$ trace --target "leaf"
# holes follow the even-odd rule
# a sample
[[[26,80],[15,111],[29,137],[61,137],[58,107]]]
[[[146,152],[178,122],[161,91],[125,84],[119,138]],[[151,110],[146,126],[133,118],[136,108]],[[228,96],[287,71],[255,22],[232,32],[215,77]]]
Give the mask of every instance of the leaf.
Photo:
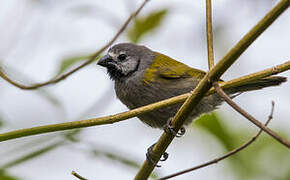
[[[289,150],[275,141],[272,137],[262,134],[255,142],[246,148],[234,155],[230,157],[226,160],[230,168],[232,168],[236,175],[237,179],[248,179],[255,178],[259,177],[259,179],[274,179],[274,177],[281,177],[281,179],[289,176],[290,168],[289,164],[290,158]],[[233,130],[226,128],[222,119],[216,113],[212,113],[201,116],[198,120],[196,120],[194,125],[205,130],[216,137],[216,138],[227,150],[227,152],[239,147],[250,139],[250,137],[255,135],[256,132],[249,134],[247,129]],[[241,137],[249,137],[248,140]],[[279,174],[277,171],[277,167],[279,167]],[[279,132],[279,134],[283,134],[283,132]]]
[[[74,56],[67,58],[63,59],[58,69],[57,74],[58,75],[62,74],[64,72],[77,63],[81,62],[82,61],[86,60],[92,56],[88,55],[90,56],[86,55],[84,56],[82,55],[80,56]],[[96,60],[100,58],[98,57],[96,58],[94,59]]]
[[[8,175],[5,171],[0,169],[0,180],[19,180],[19,178],[13,177],[15,176]]]
[[[223,126],[220,117],[216,114],[218,113],[212,113],[208,114],[205,114],[195,121],[194,125],[203,129],[207,131],[213,135],[224,145],[227,150],[229,150],[233,149],[236,143],[233,143],[234,137],[230,133],[227,128]]]
[[[0,116],[0,129],[3,125],[4,124],[2,119],[1,118]]]
[[[58,67],[57,75],[59,75],[65,71],[78,62],[85,60],[88,57],[86,56],[74,56],[76,57],[71,57],[63,59],[61,63],[59,69]]]
[[[242,144],[240,139],[241,135],[232,131],[231,131],[224,126],[223,127],[223,122],[221,118],[219,117],[217,113],[213,112],[215,113],[205,114],[202,116],[197,120],[196,120],[194,125],[205,130],[211,134],[225,147],[226,151],[227,152],[228,152],[234,149]],[[237,175],[245,174],[243,173],[249,168],[244,160],[240,158],[239,154],[235,154],[235,155],[228,159],[231,164],[231,168],[235,168],[234,169]]]
[[[290,168],[289,164],[290,160],[290,156],[289,149],[276,142],[273,138],[263,133],[254,143],[239,153],[239,157],[243,162],[243,167],[238,169],[244,177],[255,177],[260,176],[262,180],[267,178],[273,176],[285,177],[289,176]],[[277,167],[279,167],[279,174],[277,171]],[[273,167],[270,170],[269,167]],[[280,134],[284,132],[279,132]],[[262,159],[262,164],[260,163]]]
[[[163,9],[151,13],[147,16],[142,18],[138,17],[135,19],[134,23],[131,27],[127,32],[127,37],[128,37],[130,41],[135,43],[139,42],[142,37],[146,34],[159,27],[168,11],[168,9]]]

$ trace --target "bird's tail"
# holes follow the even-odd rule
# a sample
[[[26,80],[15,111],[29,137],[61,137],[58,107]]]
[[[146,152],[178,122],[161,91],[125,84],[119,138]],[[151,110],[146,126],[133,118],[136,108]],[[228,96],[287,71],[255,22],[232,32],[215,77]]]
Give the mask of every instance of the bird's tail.
[[[266,87],[277,86],[287,81],[287,79],[286,77],[278,76],[273,76],[269,77],[263,78],[255,80],[254,80],[245,84],[238,85],[238,86],[227,89],[226,92],[230,94],[234,94],[236,93],[249,91],[261,89]]]

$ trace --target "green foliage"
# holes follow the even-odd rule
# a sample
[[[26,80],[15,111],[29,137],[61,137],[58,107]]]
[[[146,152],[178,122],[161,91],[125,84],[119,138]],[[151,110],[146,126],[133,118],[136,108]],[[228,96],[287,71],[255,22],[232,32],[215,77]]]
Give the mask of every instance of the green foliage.
[[[289,149],[277,142],[273,138],[268,135],[264,133],[255,141],[253,145],[251,145],[238,154],[240,159],[243,161],[243,166],[240,166],[240,171],[241,179],[249,177],[259,176],[265,179],[269,178],[270,179],[285,179],[285,180],[289,177],[290,167],[290,156]]]
[[[236,175],[236,179],[245,179],[256,178],[258,177],[262,179],[285,179],[289,178],[290,166],[290,154],[288,149],[276,141],[271,137],[267,135],[261,134],[257,140],[252,144],[246,148],[234,155],[230,157],[225,160],[229,163],[229,167]],[[224,127],[225,122],[215,113],[213,113],[204,115],[196,121],[195,120],[194,126],[202,129],[214,136],[218,141],[220,143],[225,147],[226,151],[225,153],[234,149],[240,146],[247,141],[244,137],[250,137],[255,135],[255,133],[249,135],[248,132],[250,131],[243,129],[238,130],[228,129],[225,125]]]
[[[1,170],[0,171],[0,180],[19,180],[19,179],[13,176],[7,174],[5,171]]]
[[[168,9],[162,9],[151,13],[144,17],[140,17],[140,16],[136,18],[133,25],[128,29],[127,33],[127,37],[128,37],[130,41],[135,43],[139,42],[142,37],[146,34],[159,27],[162,22],[164,19],[168,11]]]
[[[232,137],[232,135],[224,125],[223,127],[223,123],[222,123],[220,118],[218,117],[216,113],[209,113],[211,114],[206,114],[202,116],[196,121],[194,125],[207,131],[211,134],[215,136],[222,144],[228,150],[234,149],[232,148],[235,147],[234,141],[234,137]]]
[[[87,56],[82,56],[82,55],[80,56],[74,56],[66,58],[62,60],[60,65],[57,71],[57,75],[60,75],[61,74],[77,63],[81,62],[88,59],[89,57],[90,59],[90,54],[89,56],[85,55]],[[100,58],[98,57],[96,58],[94,59],[96,60]]]
[[[118,152],[117,151],[115,152],[107,150],[97,149],[96,148],[92,150],[93,155],[96,156],[102,156],[114,161],[120,162],[122,164],[129,167],[136,168],[138,169],[140,166],[137,162],[123,155],[122,155]]]
[[[2,119],[1,118],[0,116],[0,129],[3,125],[4,124]]]

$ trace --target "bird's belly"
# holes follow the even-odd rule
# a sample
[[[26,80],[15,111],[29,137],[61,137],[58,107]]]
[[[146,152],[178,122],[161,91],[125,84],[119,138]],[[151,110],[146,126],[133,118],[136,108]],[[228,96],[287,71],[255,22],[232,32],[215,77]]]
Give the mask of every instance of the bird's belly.
[[[177,91],[172,92],[170,89],[165,89],[147,86],[141,85],[143,86],[139,88],[136,86],[133,88],[129,86],[121,88],[116,88],[115,86],[116,93],[121,102],[126,105],[130,109],[132,109],[157,102],[166,99],[185,93],[184,91],[177,92]],[[166,124],[168,120],[174,116],[180,107],[181,107],[182,103],[180,103],[175,105],[169,106],[152,111],[138,116],[141,121],[152,127],[158,128],[162,128]],[[185,125],[189,124],[197,117],[203,113],[208,112],[214,110],[216,106],[220,104],[221,100],[216,95],[212,95],[202,99],[200,103],[194,108],[189,117],[185,120]]]
[[[161,108],[139,116],[137,117],[142,121],[152,127],[159,128],[163,128],[166,124],[169,119],[174,117],[174,116],[181,106],[183,104],[181,103],[174,105],[163,108]],[[208,104],[208,100],[212,98],[210,97],[211,98],[206,97],[192,110],[188,118],[185,120],[184,125],[188,125],[192,123],[194,119],[195,119],[201,115],[201,114],[213,111],[220,103],[222,101],[216,101],[217,104],[212,105]]]

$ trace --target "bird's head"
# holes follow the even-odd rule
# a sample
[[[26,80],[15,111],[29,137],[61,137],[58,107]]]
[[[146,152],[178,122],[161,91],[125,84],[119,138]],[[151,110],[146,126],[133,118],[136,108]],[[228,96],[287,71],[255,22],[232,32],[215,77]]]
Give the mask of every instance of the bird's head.
[[[136,72],[141,71],[143,66],[150,63],[150,59],[153,59],[154,55],[153,51],[152,51],[144,46],[137,45],[129,43],[121,43],[115,45],[111,48],[108,50],[107,54],[100,59],[97,64],[101,66],[106,67],[109,75],[111,79],[116,80],[122,80],[127,78],[132,75]]]

